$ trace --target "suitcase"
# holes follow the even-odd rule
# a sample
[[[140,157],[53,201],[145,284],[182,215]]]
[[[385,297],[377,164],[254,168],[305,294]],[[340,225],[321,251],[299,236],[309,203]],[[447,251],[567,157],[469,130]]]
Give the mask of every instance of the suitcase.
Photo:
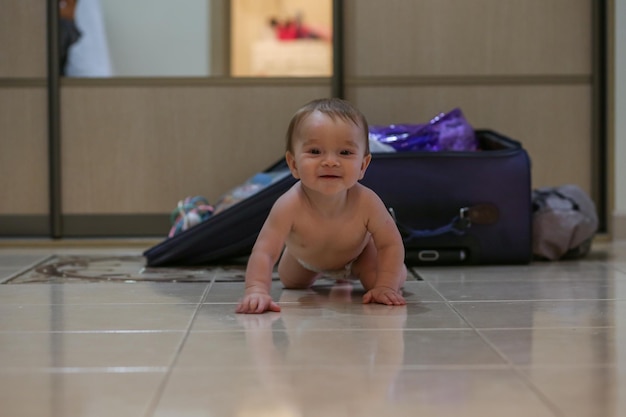
[[[475,130],[481,151],[471,152],[410,152],[374,153],[369,167],[361,183],[373,189],[381,198],[396,220],[404,241],[407,265],[494,264],[526,264],[532,260],[531,221],[532,214],[530,160],[520,143],[490,130]],[[284,178],[201,223],[171,238],[167,239],[144,252],[148,266],[190,266],[229,263],[232,259],[249,255],[261,228],[274,202],[296,182],[289,174]],[[269,173],[288,169],[283,159],[264,171]]]

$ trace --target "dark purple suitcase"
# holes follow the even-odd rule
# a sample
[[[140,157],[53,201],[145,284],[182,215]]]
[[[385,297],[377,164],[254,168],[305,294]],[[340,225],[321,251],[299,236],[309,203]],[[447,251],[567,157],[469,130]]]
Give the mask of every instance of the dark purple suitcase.
[[[376,160],[371,163],[362,182],[377,192],[386,205],[392,209],[405,241],[407,264],[521,264],[531,262],[531,219],[532,213],[530,163],[528,155],[519,143],[489,130],[478,130],[481,152],[426,152],[383,154],[376,155]]]
[[[525,264],[531,261],[531,182],[529,157],[520,143],[489,130],[476,130],[481,150],[474,152],[404,152],[375,154],[362,182],[377,193],[395,217],[404,240],[407,265],[478,264]],[[200,224],[158,244],[144,252],[148,266],[188,266],[226,263],[235,258],[248,255],[273,204],[296,180],[288,176]],[[286,169],[285,161],[281,160],[264,172]]]

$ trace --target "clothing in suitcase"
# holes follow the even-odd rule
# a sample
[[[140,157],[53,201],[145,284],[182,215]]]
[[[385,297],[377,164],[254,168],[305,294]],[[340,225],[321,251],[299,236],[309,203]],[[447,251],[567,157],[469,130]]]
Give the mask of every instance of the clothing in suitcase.
[[[489,130],[477,130],[476,135],[481,150],[469,152],[414,152],[374,153],[362,183],[376,192],[393,214],[403,237],[406,253],[406,263],[410,265],[471,264],[523,264],[531,261],[531,187],[529,158],[520,143]],[[149,266],[187,266],[225,263],[234,258],[248,255],[274,202],[297,181],[289,175],[203,222],[143,252]],[[271,173],[289,169],[283,159],[264,172]]]

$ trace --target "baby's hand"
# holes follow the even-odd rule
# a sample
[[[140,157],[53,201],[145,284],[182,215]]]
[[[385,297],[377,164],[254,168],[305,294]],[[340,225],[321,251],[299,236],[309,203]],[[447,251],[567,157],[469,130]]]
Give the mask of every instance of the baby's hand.
[[[251,313],[258,314],[268,311],[280,312],[281,308],[277,303],[273,301],[270,295],[265,293],[254,292],[245,295],[236,308],[236,313],[240,313],[251,314]]]
[[[388,287],[375,287],[364,294],[363,299],[363,303],[366,304],[374,302],[376,303],[388,305],[405,305],[406,301],[400,293]]]

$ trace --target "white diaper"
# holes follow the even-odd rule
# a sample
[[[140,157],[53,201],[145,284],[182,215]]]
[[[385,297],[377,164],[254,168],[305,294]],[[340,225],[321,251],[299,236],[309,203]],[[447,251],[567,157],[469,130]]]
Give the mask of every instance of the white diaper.
[[[301,266],[308,270],[318,273],[322,275],[327,278],[335,280],[347,280],[353,278],[351,274],[352,265],[354,261],[352,261],[345,265],[342,269],[334,270],[323,270],[309,264],[299,259],[297,259]]]

